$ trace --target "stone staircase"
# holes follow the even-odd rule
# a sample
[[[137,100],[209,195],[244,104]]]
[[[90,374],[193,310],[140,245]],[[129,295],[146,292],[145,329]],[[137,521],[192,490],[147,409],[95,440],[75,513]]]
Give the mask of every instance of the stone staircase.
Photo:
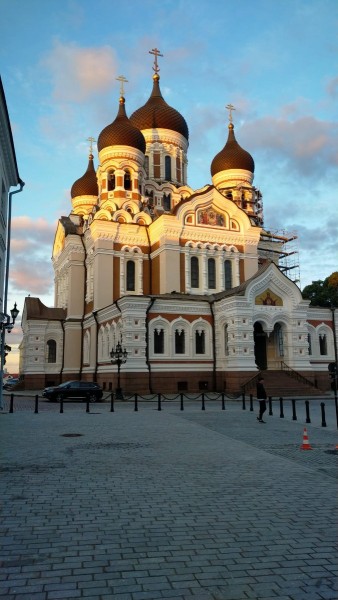
[[[296,371],[275,370],[268,370],[260,372],[264,379],[264,386],[268,395],[274,398],[285,397],[307,396],[310,397],[325,395],[323,391],[313,386],[295,372]],[[245,388],[245,392],[247,395],[252,394],[255,396],[256,392],[256,379],[247,382]]]

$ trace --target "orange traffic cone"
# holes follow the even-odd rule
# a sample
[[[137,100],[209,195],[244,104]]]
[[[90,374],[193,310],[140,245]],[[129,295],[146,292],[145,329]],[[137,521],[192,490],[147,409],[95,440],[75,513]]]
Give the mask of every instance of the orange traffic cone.
[[[312,450],[312,448],[309,442],[308,436],[307,434],[307,430],[308,429],[304,428],[303,439],[303,443],[300,448],[300,449],[305,450]]]

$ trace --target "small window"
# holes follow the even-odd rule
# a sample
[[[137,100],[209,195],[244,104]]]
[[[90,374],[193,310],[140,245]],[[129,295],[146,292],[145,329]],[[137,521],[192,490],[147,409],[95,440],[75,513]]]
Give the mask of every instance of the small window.
[[[127,281],[126,284],[127,291],[135,291],[135,265],[134,261],[128,259],[127,264],[126,273],[126,277]]]
[[[155,330],[154,333],[154,353],[157,354],[163,354],[164,352],[164,330],[162,329],[160,330]]]
[[[184,354],[185,352],[185,331],[183,330],[176,330],[175,333],[175,353],[178,354]]]
[[[48,340],[47,343],[47,362],[50,363],[56,363],[56,344],[55,340]]]
[[[171,205],[171,196],[169,193],[168,195],[164,194],[163,197],[163,207],[165,211],[170,211]]]
[[[209,258],[208,261],[208,288],[211,289],[216,289],[216,268],[215,259],[213,258]]]
[[[129,170],[127,170],[125,171],[124,182],[124,189],[127,190],[131,190],[131,175]]]
[[[308,333],[308,354],[311,355],[312,355],[312,340],[311,335],[312,334]]]
[[[225,290],[231,289],[232,287],[232,264],[230,260],[225,260],[224,265],[224,284]]]
[[[165,179],[166,181],[170,181],[171,179],[171,157],[169,156],[165,156]]]
[[[195,348],[196,354],[205,354],[205,333],[202,329],[202,331],[196,331],[195,334]]]
[[[320,355],[327,355],[327,337],[325,334],[321,334],[319,337]]]
[[[115,179],[115,175],[114,171],[112,171],[108,173],[108,191],[113,191],[115,188],[116,183]]]
[[[198,257],[192,256],[194,257],[191,257],[190,265],[191,271],[191,288],[199,288],[199,264]]]

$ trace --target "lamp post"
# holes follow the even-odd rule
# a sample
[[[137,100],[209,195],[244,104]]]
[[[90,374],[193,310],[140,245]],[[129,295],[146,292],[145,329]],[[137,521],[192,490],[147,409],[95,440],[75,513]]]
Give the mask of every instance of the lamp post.
[[[122,390],[120,386],[120,370],[122,364],[126,363],[127,359],[128,353],[125,348],[124,351],[120,342],[118,342],[115,348],[113,347],[110,353],[112,365],[113,364],[117,365],[118,375],[118,379],[117,386],[115,394],[117,400],[123,400],[123,394]]]
[[[5,361],[5,350],[6,346],[5,341],[5,336],[6,330],[9,334],[11,332],[15,324],[16,319],[19,313],[16,302],[14,303],[14,307],[10,310],[11,316],[5,313],[0,312],[0,410],[3,410],[3,373]]]

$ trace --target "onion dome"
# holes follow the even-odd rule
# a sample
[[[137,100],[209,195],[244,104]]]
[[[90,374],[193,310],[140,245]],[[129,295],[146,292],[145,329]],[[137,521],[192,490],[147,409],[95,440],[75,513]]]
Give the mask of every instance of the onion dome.
[[[83,176],[74,182],[71,189],[71,199],[79,196],[93,196],[97,197],[99,192],[98,191],[98,187],[96,173],[94,168],[93,159],[93,154],[90,153],[89,158],[88,166],[87,170]]]
[[[142,107],[138,109],[131,115],[130,120],[134,126],[141,130],[160,128],[171,130],[181,134],[187,141],[189,137],[189,133],[187,123],[181,114],[176,110],[168,105],[162,96],[159,85],[160,76],[156,73],[153,77],[153,87],[151,95],[147,102]]]
[[[214,158],[211,164],[211,175],[213,176],[223,171],[230,170],[245,170],[254,173],[255,166],[252,156],[240,146],[236,140],[234,133],[234,126],[232,122],[228,124],[229,132],[228,139],[224,147]]]
[[[139,129],[135,125],[131,123],[131,120],[127,117],[125,109],[125,99],[121,96],[119,100],[119,108],[117,116],[113,122],[102,130],[98,138],[97,146],[99,152],[105,148],[118,145],[132,147],[137,149],[144,153],[146,149],[146,143],[143,135]]]

